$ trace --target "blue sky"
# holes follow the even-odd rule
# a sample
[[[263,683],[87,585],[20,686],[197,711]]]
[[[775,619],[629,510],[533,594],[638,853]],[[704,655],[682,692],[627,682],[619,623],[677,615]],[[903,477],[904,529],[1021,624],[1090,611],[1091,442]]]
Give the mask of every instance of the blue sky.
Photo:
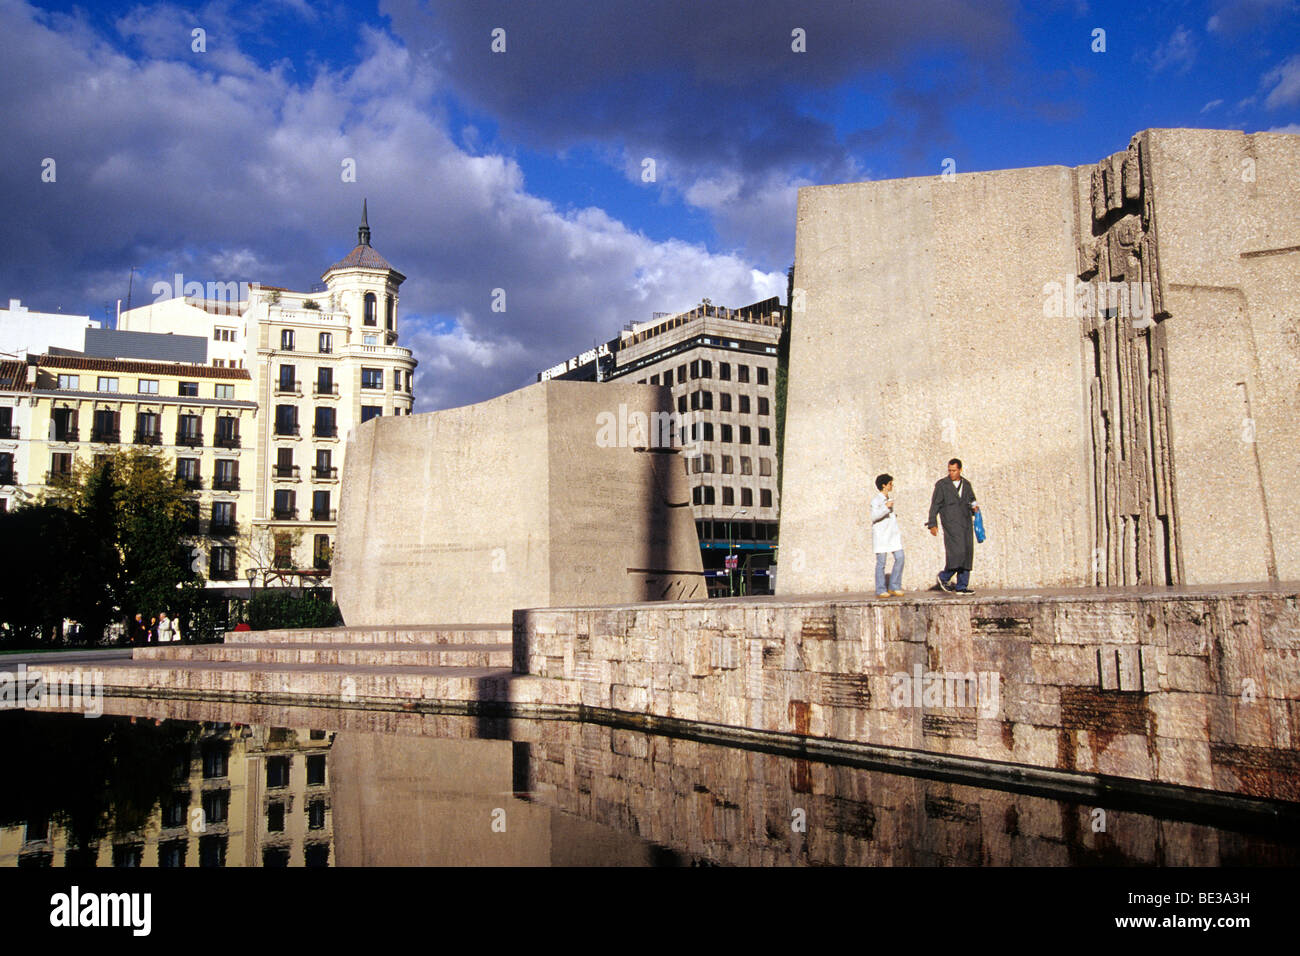
[[[1161,4],[960,2],[664,0],[598,4],[585,0],[384,0],[376,5],[226,0],[197,5],[98,3],[90,7],[0,0],[0,190],[7,213],[0,299],[21,298],[32,309],[101,314],[125,292],[134,265],[137,291],[170,276],[309,288],[353,243],[362,196],[369,198],[374,245],[409,278],[401,292],[402,338],[417,354],[417,412],[477,401],[530,382],[536,372],[650,314],[711,300],[737,306],[784,290],[784,271],[793,259],[795,195],[799,185],[936,174],[950,158],[958,171],[1095,162],[1147,127],[1191,126],[1300,132],[1300,4],[1267,0]],[[57,160],[57,181],[40,181],[42,160]],[[495,288],[507,290],[507,312],[490,310]],[[344,159],[356,160],[356,183],[339,175]],[[505,52],[491,50],[497,28],[504,29]],[[194,50],[194,29],[204,30],[204,50]]]

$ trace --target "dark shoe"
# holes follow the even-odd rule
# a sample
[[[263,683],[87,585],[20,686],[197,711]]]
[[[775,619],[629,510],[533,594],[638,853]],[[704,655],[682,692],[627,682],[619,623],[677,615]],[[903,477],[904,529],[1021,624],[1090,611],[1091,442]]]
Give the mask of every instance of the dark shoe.
[[[974,590],[968,587],[967,588],[955,589],[955,593],[970,594],[975,594]]]
[[[941,577],[937,575],[936,578],[938,589],[944,592],[952,592],[953,588],[947,583],[943,581]]]

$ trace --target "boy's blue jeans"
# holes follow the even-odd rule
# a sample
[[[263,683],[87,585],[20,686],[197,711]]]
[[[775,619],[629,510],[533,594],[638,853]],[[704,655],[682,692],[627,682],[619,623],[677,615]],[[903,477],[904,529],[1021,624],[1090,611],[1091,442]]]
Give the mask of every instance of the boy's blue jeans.
[[[876,590],[878,594],[887,591],[897,591],[902,590],[901,585],[902,574],[904,565],[904,550],[893,551],[893,564],[889,578],[889,586],[886,588],[886,579],[885,568],[888,552],[876,553]]]

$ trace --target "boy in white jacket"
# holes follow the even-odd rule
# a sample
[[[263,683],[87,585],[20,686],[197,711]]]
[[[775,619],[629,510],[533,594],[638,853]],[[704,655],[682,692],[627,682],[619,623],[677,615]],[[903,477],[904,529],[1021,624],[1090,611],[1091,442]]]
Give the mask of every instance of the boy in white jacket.
[[[901,585],[904,557],[900,531],[893,510],[892,494],[894,479],[890,474],[882,474],[876,477],[875,484],[878,492],[871,501],[873,547],[876,557],[876,589],[878,598],[904,595]],[[893,563],[887,588],[885,567],[888,554],[893,554]]]

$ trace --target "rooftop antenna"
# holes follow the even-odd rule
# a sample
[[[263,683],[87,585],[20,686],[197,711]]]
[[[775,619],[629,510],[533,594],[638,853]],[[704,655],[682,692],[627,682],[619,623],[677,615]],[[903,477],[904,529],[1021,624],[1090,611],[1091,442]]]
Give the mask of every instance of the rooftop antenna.
[[[133,285],[134,272],[136,271],[136,267],[132,266],[131,269],[129,280],[127,303],[126,307],[128,311],[130,310]]]

